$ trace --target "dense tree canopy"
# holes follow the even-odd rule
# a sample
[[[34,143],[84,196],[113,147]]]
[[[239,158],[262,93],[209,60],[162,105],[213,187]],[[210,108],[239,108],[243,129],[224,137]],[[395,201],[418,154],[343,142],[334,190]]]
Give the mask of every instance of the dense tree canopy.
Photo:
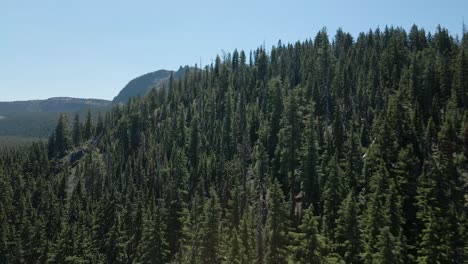
[[[0,148],[0,263],[338,263],[463,263],[467,258],[468,114],[468,33],[460,37],[451,36],[446,29],[439,27],[431,34],[414,25],[408,33],[401,28],[388,27],[359,34],[356,39],[339,29],[332,39],[324,28],[311,40],[289,44],[279,43],[268,51],[263,46],[248,53],[235,50],[203,68],[188,68],[180,81],[171,77],[166,85],[142,98],[133,99],[97,118],[88,115],[83,123],[78,116],[71,122],[62,114],[49,142]]]

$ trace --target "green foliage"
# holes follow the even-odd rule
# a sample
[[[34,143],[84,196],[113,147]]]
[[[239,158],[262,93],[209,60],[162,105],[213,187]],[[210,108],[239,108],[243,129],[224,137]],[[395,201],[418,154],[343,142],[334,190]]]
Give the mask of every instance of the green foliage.
[[[151,210],[154,215],[147,219],[145,224],[144,233],[140,247],[139,251],[142,256],[138,258],[141,263],[167,263],[168,261],[169,252],[168,243],[166,238],[168,233],[166,225],[166,213],[164,208],[162,202],[158,202],[157,206]]]
[[[130,99],[126,105],[117,105],[104,115],[80,114],[69,124],[67,115],[61,115],[48,143],[4,144],[0,149],[0,263],[357,263],[462,263],[466,258],[467,202],[468,116],[465,99],[466,36],[459,42],[440,27],[433,36],[414,26],[408,34],[400,28],[379,29],[360,34],[355,40],[340,29],[332,42],[324,28],[314,39],[287,45],[280,43],[268,52],[262,46],[248,54],[242,51],[229,54],[202,69],[187,68],[182,77],[169,77],[163,88],[149,91],[145,97]]]
[[[347,263],[361,263],[360,255],[359,255],[362,249],[361,232],[359,225],[359,218],[358,220],[359,209],[354,192],[352,190],[342,203],[338,212],[338,217],[336,220],[337,227],[336,234],[336,250],[345,261]]]
[[[266,250],[265,263],[273,264],[274,263],[287,263],[288,253],[287,247],[289,238],[288,237],[288,220],[287,205],[285,202],[281,187],[278,181],[275,179],[268,193],[269,197],[267,224],[265,229],[266,239]]]
[[[299,232],[297,233],[292,233],[294,240],[294,245],[292,249],[294,256],[298,263],[325,263],[326,246],[323,238],[320,233],[318,229],[318,224],[317,217],[313,215],[313,209],[311,205],[309,208],[305,210],[301,225],[298,226]]]
[[[206,202],[204,207],[202,225],[201,247],[200,258],[200,263],[221,263],[221,232],[220,228],[221,214],[221,210],[217,196],[215,191],[212,188],[210,191],[210,198]]]
[[[61,157],[65,156],[72,147],[72,142],[70,126],[67,115],[60,115],[57,126],[53,135],[53,148],[53,156],[58,155],[56,156]]]

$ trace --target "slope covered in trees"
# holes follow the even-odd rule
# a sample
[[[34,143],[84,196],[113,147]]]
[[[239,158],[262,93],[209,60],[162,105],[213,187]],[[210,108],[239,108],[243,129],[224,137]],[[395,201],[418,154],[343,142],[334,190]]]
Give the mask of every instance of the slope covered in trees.
[[[60,113],[67,113],[71,116],[76,113],[84,116],[89,111],[95,113],[104,112],[111,109],[111,101],[96,99],[86,99],[62,97],[56,97],[43,100],[18,101],[12,102],[0,102],[0,137],[8,137],[17,141],[23,141],[29,138],[43,139],[47,139],[56,125]]]
[[[468,170],[468,34],[464,33],[461,39],[449,35],[447,30],[438,27],[433,35],[415,26],[408,32],[400,28],[376,29],[355,37],[338,29],[332,42],[324,29],[314,39],[287,45],[280,43],[267,52],[263,46],[249,53],[234,51],[201,70],[188,70],[181,80],[171,78],[163,89],[153,90],[144,98],[131,100],[124,106],[117,106],[96,122],[75,120],[62,116],[48,144],[37,143],[29,147],[11,147],[0,150],[0,263],[288,263],[462,263],[466,259],[468,222],[466,218]]]

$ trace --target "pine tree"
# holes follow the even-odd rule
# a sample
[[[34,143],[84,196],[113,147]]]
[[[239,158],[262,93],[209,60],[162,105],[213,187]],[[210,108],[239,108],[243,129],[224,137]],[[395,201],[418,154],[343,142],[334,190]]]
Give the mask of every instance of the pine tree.
[[[202,231],[203,229],[201,240],[202,246],[200,254],[200,261],[204,263],[221,263],[220,249],[221,251],[221,241],[220,224],[221,210],[218,198],[214,188],[211,188],[210,192],[210,196],[207,200],[204,207],[204,217],[202,225]]]
[[[467,52],[463,46],[462,46],[457,57],[456,62],[454,81],[454,87],[458,101],[458,107],[464,108],[468,107],[467,103],[468,99],[468,57]]]
[[[360,254],[362,248],[361,241],[361,237],[358,216],[359,211],[355,195],[352,189],[347,196],[343,201],[338,212],[338,217],[336,220],[337,229],[336,232],[336,245],[337,251],[345,261],[347,263],[361,263]]]
[[[254,246],[252,242],[252,234],[250,226],[248,226],[246,214],[245,215],[242,221],[240,232],[241,249],[240,252],[240,263],[242,264],[253,263],[253,251],[251,247]]]
[[[106,249],[105,256],[106,261],[110,263],[128,263],[128,254],[126,251],[127,244],[127,240],[122,229],[120,217],[117,213],[117,217],[113,226],[105,236],[105,245]]]
[[[359,141],[353,129],[350,134],[346,143],[346,146],[348,150],[345,159],[345,163],[344,170],[346,175],[344,185],[345,183],[345,188],[351,189],[356,193],[360,192],[362,188],[361,183],[362,179],[360,178],[361,176],[363,165],[362,157],[359,144]]]
[[[84,140],[90,140],[93,134],[93,127],[91,111],[88,110],[88,111],[85,123],[84,130]]]
[[[398,263],[403,263],[399,254],[398,247],[396,240],[392,234],[389,227],[384,227],[380,232],[378,239],[377,246],[379,249],[374,258],[377,263],[389,264]]]
[[[240,241],[238,237],[236,229],[232,231],[231,239],[229,245],[229,253],[227,259],[227,263],[238,264],[242,263],[241,262],[240,247]]]
[[[80,122],[79,115],[77,114],[76,113],[73,125],[72,137],[73,141],[73,145],[76,147],[80,145],[82,141],[81,123]]]
[[[323,205],[324,209],[323,214],[323,228],[326,238],[332,242],[334,242],[335,237],[336,225],[335,221],[338,217],[338,212],[342,199],[342,193],[343,191],[341,179],[340,180],[341,169],[340,169],[335,156],[330,162],[329,165],[330,172],[324,189],[323,196]]]
[[[168,263],[169,250],[167,241],[166,236],[167,233],[165,220],[166,214],[164,206],[162,201],[158,201],[158,203],[155,207],[153,216],[146,220],[148,222],[144,225],[147,227],[144,233],[140,251],[140,255],[139,260],[143,263]]]
[[[58,156],[61,157],[65,156],[72,146],[72,142],[71,133],[70,129],[67,115],[63,114],[61,114],[59,118],[58,123],[55,130],[54,143],[54,148]]]
[[[282,127],[279,132],[278,136],[279,140],[276,151],[275,156],[279,158],[279,173],[277,178],[287,194],[289,194],[291,203],[290,206],[290,212],[291,218],[294,214],[294,211],[296,206],[294,197],[297,195],[300,189],[299,180],[297,176],[299,165],[301,137],[302,123],[301,118],[301,114],[298,107],[297,95],[292,91],[285,103],[283,116],[281,122]]]
[[[323,237],[320,234],[318,230],[318,223],[317,218],[314,214],[313,206],[311,206],[305,210],[304,215],[302,219],[302,223],[298,226],[299,232],[294,235],[296,245],[293,249],[295,257],[299,263],[325,263],[325,257],[324,259],[325,249],[326,249]]]
[[[377,243],[381,228],[386,227],[386,221],[384,208],[385,202],[385,191],[388,187],[388,173],[383,162],[378,160],[379,163],[376,170],[372,175],[370,189],[371,192],[368,196],[365,213],[361,222],[362,226],[362,238],[364,250],[361,254],[364,263],[373,263],[375,255],[378,252]]]
[[[281,187],[278,181],[274,180],[269,191],[268,210],[267,224],[265,229],[266,239],[266,246],[265,263],[270,264],[276,264],[287,263],[288,253],[287,249],[288,243],[288,220],[287,205],[284,200],[284,196],[282,192]]]
[[[269,86],[271,97],[270,105],[268,110],[271,111],[269,136],[268,145],[268,153],[271,160],[274,156],[274,155],[278,142],[278,134],[281,127],[280,123],[283,110],[282,96],[282,92],[281,88],[282,84],[280,78],[274,78],[269,82]]]
[[[319,210],[319,206],[321,195],[321,187],[319,183],[318,167],[318,156],[316,143],[315,136],[315,131],[314,120],[310,114],[305,133],[305,143],[303,152],[302,163],[302,170],[303,176],[302,176],[304,196],[304,201],[306,205],[311,204],[313,205],[315,212],[313,213],[318,214]]]
[[[450,228],[449,217],[450,212],[449,208],[450,202],[447,194],[450,187],[450,181],[445,178],[445,174],[440,166],[433,157],[424,163],[423,172],[419,179],[418,186],[418,190],[417,203],[418,209],[417,217],[423,226],[418,247],[418,262],[423,263],[450,262],[450,258],[449,254],[450,248],[451,232],[447,232],[447,228]]]
[[[126,236],[130,237],[127,247],[128,248],[129,258],[130,261],[135,261],[138,253],[138,248],[143,240],[145,220],[144,217],[144,210],[143,205],[141,201],[138,202],[136,206],[136,211],[134,214],[133,206],[134,206],[128,198],[127,204],[126,215],[127,213],[125,224],[125,228],[127,232]]]

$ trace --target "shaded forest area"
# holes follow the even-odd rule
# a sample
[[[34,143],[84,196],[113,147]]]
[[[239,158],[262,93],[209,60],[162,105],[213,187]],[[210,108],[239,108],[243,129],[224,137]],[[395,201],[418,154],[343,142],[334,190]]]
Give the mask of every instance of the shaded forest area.
[[[79,115],[71,121],[63,114],[48,143],[3,147],[0,156],[0,263],[363,263],[463,263],[467,258],[468,110],[468,34],[464,31],[461,39],[450,35],[446,29],[439,27],[432,35],[414,25],[408,33],[401,28],[375,29],[354,38],[339,29],[331,42],[326,30],[319,31],[314,39],[288,44],[279,43],[267,52],[263,46],[249,53],[235,51],[203,68],[189,68],[181,80],[170,79],[165,87],[152,91],[144,98],[130,100],[125,106],[116,106],[104,115],[81,122]]]

